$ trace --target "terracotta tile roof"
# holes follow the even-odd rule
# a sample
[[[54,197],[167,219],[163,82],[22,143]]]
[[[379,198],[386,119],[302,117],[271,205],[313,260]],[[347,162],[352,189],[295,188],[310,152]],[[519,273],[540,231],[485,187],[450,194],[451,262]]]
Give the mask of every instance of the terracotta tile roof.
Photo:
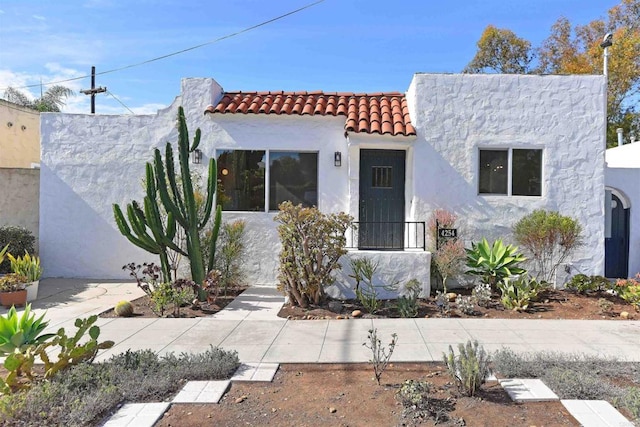
[[[225,92],[222,98],[216,106],[209,105],[204,113],[237,114],[315,115],[346,116],[345,130],[350,132],[400,136],[416,135],[416,131],[411,122],[406,99],[404,95],[398,92],[363,94],[350,93],[298,92]]]

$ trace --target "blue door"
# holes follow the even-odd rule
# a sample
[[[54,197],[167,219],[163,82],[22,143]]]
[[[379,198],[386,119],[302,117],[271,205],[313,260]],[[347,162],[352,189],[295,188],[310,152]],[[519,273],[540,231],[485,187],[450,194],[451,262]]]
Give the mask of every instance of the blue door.
[[[402,150],[360,150],[359,220],[358,233],[358,249],[404,250],[404,237],[405,175],[405,158],[406,152]]]
[[[612,195],[611,224],[611,237],[605,239],[605,276],[608,278],[628,278],[629,239],[630,208],[625,209],[622,202],[616,195]]]

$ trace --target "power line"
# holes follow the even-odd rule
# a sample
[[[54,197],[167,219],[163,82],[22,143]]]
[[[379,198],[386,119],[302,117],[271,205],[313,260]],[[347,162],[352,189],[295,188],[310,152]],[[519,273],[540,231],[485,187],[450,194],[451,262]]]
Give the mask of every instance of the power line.
[[[135,115],[135,113],[126,105],[118,98],[112,93],[111,93],[107,88],[106,93],[111,96],[125,108],[132,114]]]
[[[204,43],[167,54],[151,59],[121,67],[97,73],[95,75],[103,75],[112,73],[136,67],[164,59],[222,41],[242,34],[256,29],[295,14],[314,6],[325,1],[326,0],[318,0],[299,8],[276,17],[233,33],[208,41]],[[16,89],[23,89],[41,86],[46,86],[84,79],[90,77],[90,74],[78,77],[51,82],[16,87]]]

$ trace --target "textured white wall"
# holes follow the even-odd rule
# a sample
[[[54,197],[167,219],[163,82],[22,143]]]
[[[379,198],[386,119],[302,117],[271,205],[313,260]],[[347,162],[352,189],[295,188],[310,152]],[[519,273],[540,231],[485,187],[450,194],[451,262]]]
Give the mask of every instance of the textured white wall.
[[[36,250],[38,249],[39,191],[40,169],[0,168],[0,201],[0,226],[17,226],[26,228],[31,231],[36,239]],[[22,254],[13,254],[17,256]]]
[[[464,240],[508,235],[510,224],[534,208],[543,207],[578,217],[585,228],[587,247],[572,260],[589,273],[603,271],[604,147],[603,80],[598,77],[484,76],[430,75],[416,74],[408,92],[412,121],[418,130],[418,137],[397,138],[352,134],[344,139],[344,117],[225,115],[202,115],[207,104],[215,104],[222,90],[213,79],[184,79],[181,94],[171,107],[150,116],[118,116],[42,114],[41,255],[48,276],[103,278],[125,278],[121,268],[126,262],[152,260],[149,254],[132,246],[117,230],[110,205],[142,198],[141,179],[154,148],[178,140],[175,125],[178,104],[184,106],[191,133],[199,126],[202,131],[203,168],[216,149],[310,150],[319,152],[319,208],[326,212],[345,211],[357,215],[358,150],[363,147],[407,149],[407,219],[425,221],[435,207],[454,209],[461,217]],[[544,147],[544,195],[538,198],[477,196],[477,145],[503,144]],[[223,220],[246,219],[248,252],[245,263],[249,283],[270,284],[276,283],[278,243],[274,213],[224,212]],[[420,275],[419,280],[428,282],[428,254],[395,253],[388,264]],[[333,152],[343,152],[343,167],[333,166]]]
[[[615,188],[620,191],[630,204],[630,229],[629,252],[629,275],[633,277],[635,274],[640,272],[640,142],[634,143],[608,149],[605,155],[607,164],[606,173],[606,183],[607,187]]]
[[[433,209],[442,208],[452,210],[459,215],[461,234],[467,244],[484,236],[489,239],[502,237],[511,242],[511,226],[523,216],[537,208],[551,209],[578,219],[584,228],[585,244],[569,261],[586,274],[602,274],[604,270],[604,134],[605,124],[604,101],[604,81],[602,76],[465,75],[416,74],[407,93],[412,120],[417,130],[418,139],[414,144],[414,218],[428,218]],[[478,195],[478,165],[479,147],[543,148],[543,192],[541,197]]]

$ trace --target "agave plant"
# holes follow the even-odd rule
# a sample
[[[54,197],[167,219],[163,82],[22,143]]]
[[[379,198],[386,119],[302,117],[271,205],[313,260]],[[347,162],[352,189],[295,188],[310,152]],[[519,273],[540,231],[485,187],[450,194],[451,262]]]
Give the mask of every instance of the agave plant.
[[[504,279],[513,275],[523,274],[526,270],[519,267],[520,263],[526,260],[524,256],[517,252],[518,249],[512,245],[504,245],[501,239],[496,240],[491,246],[484,237],[480,243],[472,243],[472,249],[466,249],[466,255],[467,267],[470,269],[465,273],[481,276],[484,282],[490,284],[494,289],[498,283],[502,283]]]
[[[11,353],[25,345],[35,344],[39,344],[53,337],[54,334],[40,334],[48,325],[48,321],[44,321],[44,314],[38,318],[31,311],[30,303],[27,305],[21,317],[13,306],[5,316],[0,316],[0,356],[5,356]]]

